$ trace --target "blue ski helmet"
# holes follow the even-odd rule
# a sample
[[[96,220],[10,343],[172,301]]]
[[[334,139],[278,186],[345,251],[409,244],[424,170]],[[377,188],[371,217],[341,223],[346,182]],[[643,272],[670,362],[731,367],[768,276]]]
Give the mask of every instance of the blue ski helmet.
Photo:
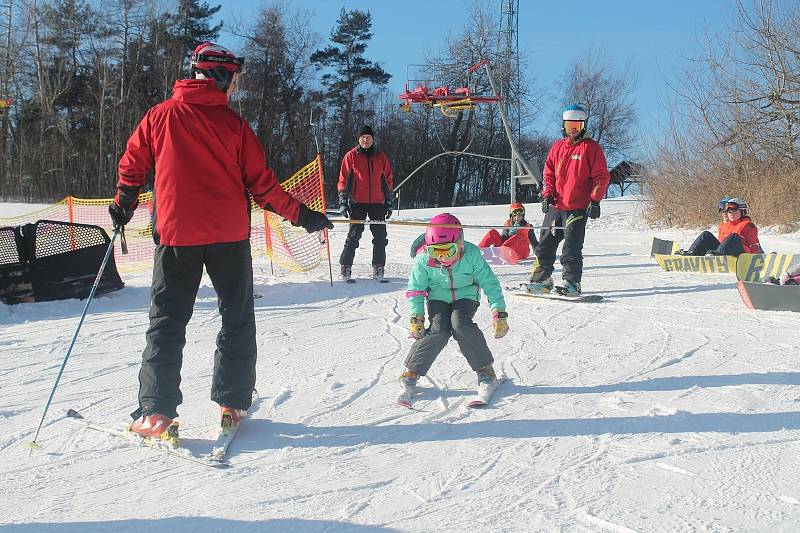
[[[562,120],[582,121],[586,122],[588,115],[584,107],[580,105],[576,104],[572,104],[564,108],[562,115]]]
[[[564,122],[567,121],[579,121],[583,122],[583,127],[580,131],[577,138],[582,139],[586,132],[586,123],[588,118],[588,114],[584,107],[578,104],[571,104],[564,108],[562,115],[562,133],[564,137],[568,137]]]

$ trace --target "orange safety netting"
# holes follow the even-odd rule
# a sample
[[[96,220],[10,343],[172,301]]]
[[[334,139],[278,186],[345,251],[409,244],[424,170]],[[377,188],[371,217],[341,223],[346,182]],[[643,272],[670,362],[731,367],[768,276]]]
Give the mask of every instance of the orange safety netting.
[[[322,233],[308,234],[303,228],[293,226],[279,215],[262,209],[251,202],[251,227],[250,238],[253,257],[268,257],[278,265],[295,272],[307,271],[316,268],[326,256]],[[14,217],[0,217],[0,226],[14,226],[41,220],[53,220],[102,226],[110,234],[113,230],[107,208],[114,199],[83,199],[70,196],[55,204],[37,211]],[[118,247],[115,253],[116,264],[120,271],[133,271],[151,268],[154,248],[152,219],[153,211],[152,192],[139,195],[139,205],[125,231],[129,254],[123,255]],[[314,159],[281,184],[283,189],[313,210],[325,212],[325,205],[321,157]]]

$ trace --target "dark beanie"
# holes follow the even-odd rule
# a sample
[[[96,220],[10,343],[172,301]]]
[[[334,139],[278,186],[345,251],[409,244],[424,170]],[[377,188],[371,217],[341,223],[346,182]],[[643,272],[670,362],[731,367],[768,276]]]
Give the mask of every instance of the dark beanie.
[[[359,139],[362,135],[367,135],[374,136],[373,129],[369,126],[367,125],[363,125],[359,131],[358,135]]]

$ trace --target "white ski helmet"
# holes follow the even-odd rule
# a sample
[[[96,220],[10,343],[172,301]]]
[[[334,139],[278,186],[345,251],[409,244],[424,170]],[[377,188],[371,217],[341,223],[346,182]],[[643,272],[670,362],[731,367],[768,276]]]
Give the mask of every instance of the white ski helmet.
[[[586,123],[589,115],[583,106],[576,104],[571,104],[564,108],[562,115],[562,133],[564,137],[568,137],[566,129],[564,126],[564,122],[569,121],[582,121],[583,126],[578,135],[578,139],[582,138],[586,132]]]
[[[726,201],[725,206],[725,210],[732,209],[738,209],[742,211],[742,216],[745,216],[747,213],[748,206],[745,200],[738,198],[731,198]]]

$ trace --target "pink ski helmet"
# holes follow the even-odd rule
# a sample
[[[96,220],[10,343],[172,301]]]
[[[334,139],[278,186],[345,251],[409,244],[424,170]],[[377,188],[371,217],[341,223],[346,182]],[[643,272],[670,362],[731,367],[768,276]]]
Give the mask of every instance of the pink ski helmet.
[[[459,227],[443,227],[429,226],[425,233],[425,241],[431,261],[430,265],[438,264],[447,267],[449,267],[459,261],[463,251],[463,229]],[[430,224],[447,224],[460,225],[460,221],[454,216],[448,213],[443,213],[433,217],[430,221]]]
[[[425,235],[425,244],[428,245],[432,244],[457,243],[463,239],[463,228],[457,228],[429,226],[426,230]],[[430,220],[429,224],[449,224],[460,225],[461,223],[457,217],[448,213],[442,213],[435,216]]]

